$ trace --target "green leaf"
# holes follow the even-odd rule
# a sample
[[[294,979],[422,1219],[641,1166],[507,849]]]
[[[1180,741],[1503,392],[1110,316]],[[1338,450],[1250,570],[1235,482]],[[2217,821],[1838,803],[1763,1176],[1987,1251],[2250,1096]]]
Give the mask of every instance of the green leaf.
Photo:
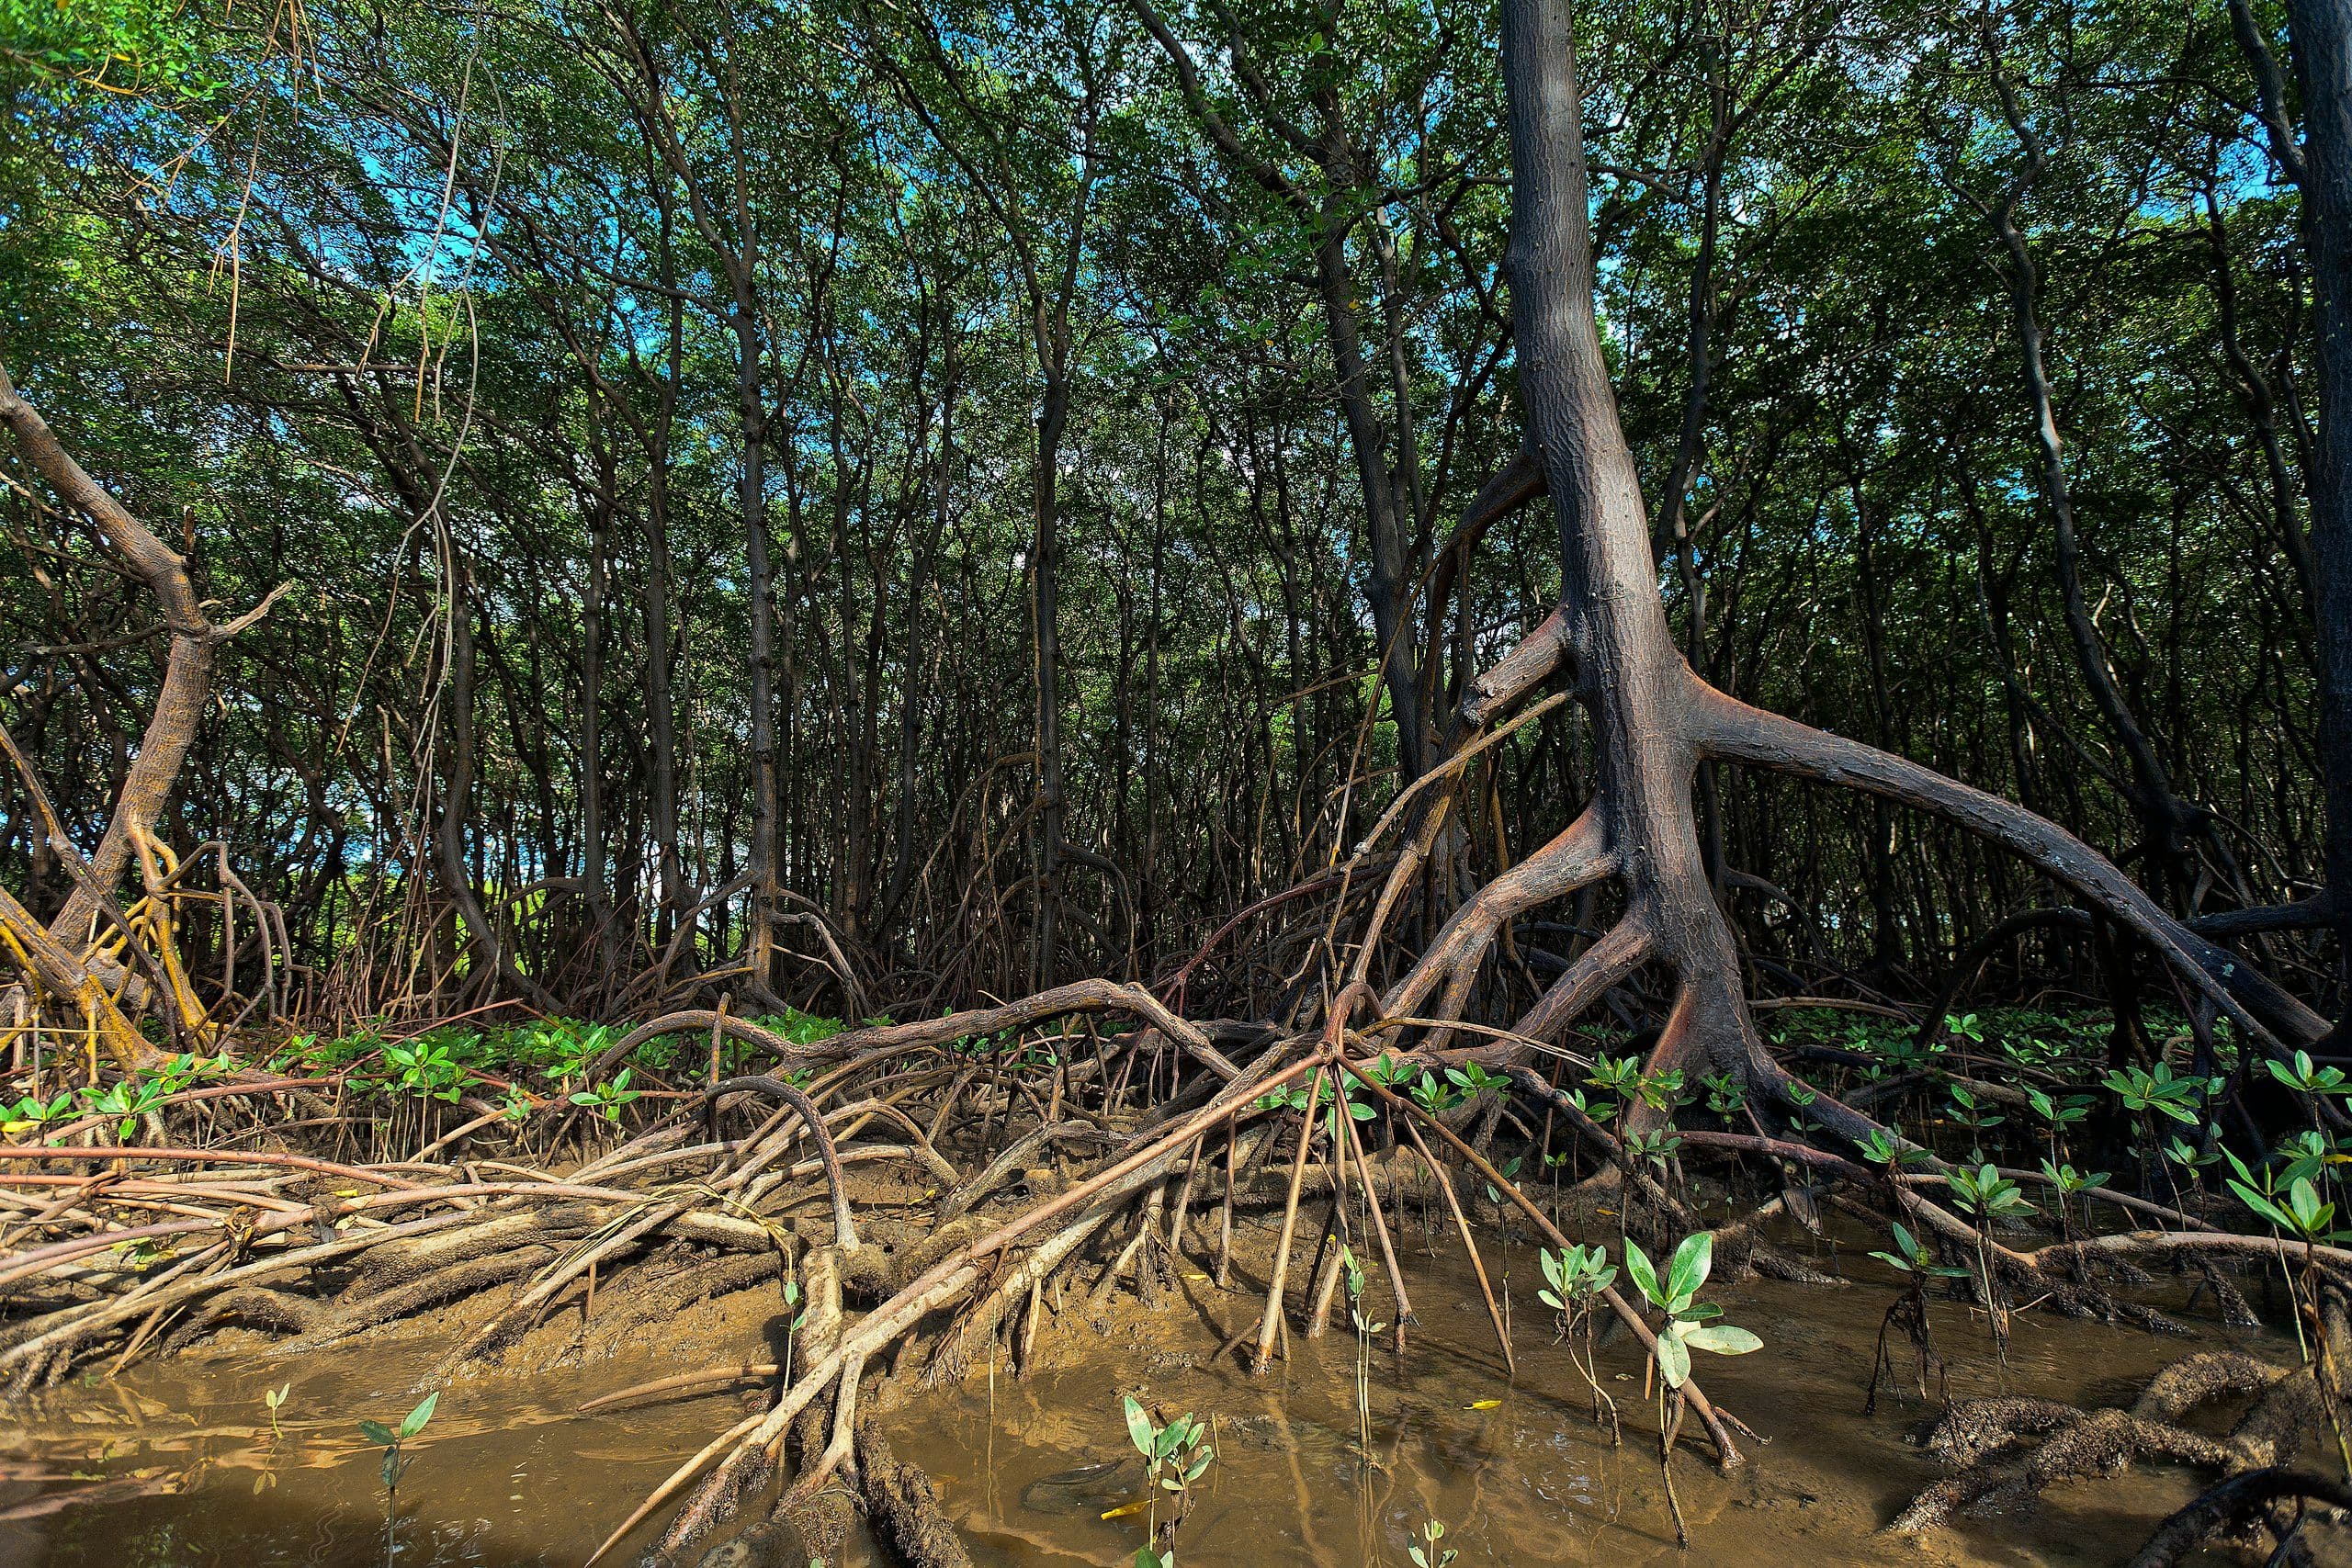
[[[2259,1216],[2282,1230],[2293,1231],[2296,1227],[2293,1219],[2267,1199],[2245,1183],[2232,1178],[2227,1183],[2245,1203]]]
[[[1679,1300],[1688,1300],[1706,1280],[1712,1269],[1712,1233],[1702,1231],[1686,1238],[1677,1248],[1668,1265],[1668,1294]]]
[[[1662,1294],[1654,1265],[1638,1245],[1628,1239],[1625,1245],[1625,1269],[1645,1297],[1655,1303],[1662,1302]]]
[[[438,1390],[425,1396],[403,1419],[399,1429],[399,1436],[403,1438],[413,1437],[424,1429],[432,1418],[437,1406]]]
[[[1761,1348],[1762,1343],[1759,1337],[1748,1330],[1727,1325],[1713,1325],[1685,1330],[1680,1338],[1691,1348],[1719,1355],[1732,1356],[1747,1354]]]
[[[2300,1178],[2291,1185],[2289,1206],[2300,1231],[2307,1236],[2315,1238],[2325,1231],[2334,1212],[2334,1205],[2321,1202],[2313,1185],[2308,1178]]]
[[[394,1446],[399,1440],[391,1429],[380,1422],[369,1419],[362,1419],[359,1424],[363,1435],[370,1443],[385,1447]]]
[[[1680,1388],[1688,1378],[1690,1368],[1689,1355],[1682,1334],[1674,1325],[1670,1325],[1658,1335],[1656,1354],[1660,1374],[1670,1387]]]
[[[1148,1460],[1155,1457],[1154,1442],[1155,1433],[1148,1416],[1137,1401],[1131,1396],[1124,1396],[1125,1420],[1131,1440],[1138,1451]]]

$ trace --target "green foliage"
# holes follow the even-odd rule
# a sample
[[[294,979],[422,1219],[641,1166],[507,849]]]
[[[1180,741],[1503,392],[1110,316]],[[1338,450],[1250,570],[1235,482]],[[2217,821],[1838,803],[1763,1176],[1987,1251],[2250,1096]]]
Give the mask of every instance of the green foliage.
[[[1647,1302],[1666,1315],[1666,1322],[1658,1330],[1654,1352],[1660,1375],[1670,1388],[1679,1389],[1690,1374],[1690,1352],[1695,1350],[1727,1356],[1747,1354],[1761,1348],[1761,1339],[1750,1331],[1719,1322],[1722,1308],[1695,1300],[1712,1268],[1712,1233],[1701,1232],[1684,1239],[1670,1257],[1663,1277],[1639,1246],[1628,1240],[1625,1247],[1626,1273]]]
[[[1968,1277],[1968,1269],[1936,1263],[1926,1247],[1905,1226],[1898,1222],[1891,1226],[1897,1251],[1894,1253],[1872,1251],[1870,1256],[1902,1272],[1919,1279],[1957,1279]]]
[[[611,1078],[570,1094],[569,1099],[572,1104],[592,1108],[608,1121],[618,1122],[621,1108],[639,1099],[643,1091],[631,1086],[632,1068],[624,1067]]]
[[[1145,1407],[1132,1395],[1122,1396],[1125,1423],[1132,1445],[1145,1461],[1148,1513],[1147,1540],[1133,1560],[1136,1568],[1172,1568],[1175,1559],[1172,1540],[1162,1550],[1158,1521],[1158,1504],[1164,1495],[1173,1495],[1181,1508],[1183,1494],[1204,1474],[1216,1458],[1207,1426],[1188,1412],[1164,1424],[1155,1423]]]
[[[1706,1108],[1712,1114],[1727,1119],[1735,1119],[1746,1106],[1746,1087],[1743,1081],[1729,1073],[1719,1072],[1705,1075],[1702,1080],[1706,1092]]]
[[[358,1422],[363,1438],[382,1450],[379,1474],[386,1493],[385,1516],[385,1551],[387,1568],[394,1562],[397,1551],[398,1490],[415,1456],[405,1451],[406,1445],[423,1432],[436,1412],[439,1390],[429,1393],[393,1427],[370,1418]]]
[[[2291,1136],[2279,1145],[2273,1156],[2278,1168],[2278,1180],[2282,1184],[2302,1179],[2323,1184],[2335,1177],[2335,1168],[2352,1161],[2352,1156],[2346,1156],[2335,1134],[2327,1129],[2313,1128]]]
[[[1539,1250],[1539,1262],[1547,1285],[1537,1292],[1540,1301],[1566,1315],[1588,1308],[1591,1300],[1613,1283],[1618,1272],[1615,1266],[1608,1263],[1605,1249],[1597,1244],[1589,1248],[1572,1243],[1563,1253],[1546,1249]]]
[[[2039,1087],[2028,1087],[2026,1091],[2030,1105],[2035,1115],[2047,1124],[2054,1135],[2082,1121],[2095,1106],[2096,1101],[2090,1095],[2070,1094],[2054,1097]]]
[[[79,1092],[67,1089],[44,1100],[37,1096],[25,1097],[0,1113],[0,1131],[13,1136],[24,1132],[42,1130],[50,1123],[69,1119],[76,1114],[81,1097]]]
[[[1946,1181],[1955,1205],[1984,1221],[2017,1217],[2032,1212],[2032,1205],[2024,1199],[2017,1181],[2003,1176],[1989,1163],[1973,1169],[1959,1168],[1947,1172]]]
[[[2259,1186],[2242,1164],[2236,1165],[2240,1175],[2228,1179],[2228,1187],[2255,1215],[2284,1235],[2311,1244],[2333,1244],[2343,1238],[2334,1226],[2335,1204],[2322,1199],[2314,1182],[2308,1177],[2297,1176],[2280,1185],[2273,1186],[2267,1179]]]
[[[1433,1115],[1444,1113],[1461,1101],[1461,1094],[1450,1082],[1424,1068],[1410,1088],[1410,1097],[1422,1110]]]
[[[2186,1124],[2198,1125],[2203,1122],[2203,1108],[2211,1085],[2203,1078],[2177,1077],[2168,1063],[2159,1061],[2151,1071],[2132,1064],[2108,1073],[2102,1081],[2108,1089],[2118,1096],[2125,1109],[2138,1114],[2156,1113]]]
[[[1649,1132],[1629,1131],[1623,1135],[1622,1141],[1627,1154],[1637,1160],[1645,1161],[1662,1173],[1679,1150],[1682,1141],[1679,1134],[1662,1130]]]
[[[453,1058],[451,1043],[427,1035],[407,1044],[387,1043],[383,1049],[384,1062],[394,1071],[393,1086],[417,1098],[456,1103],[468,1077],[464,1068]]]
[[[2044,1159],[2041,1167],[2042,1174],[2054,1189],[2065,1196],[2077,1196],[2106,1186],[2109,1179],[2109,1174],[2102,1171],[2077,1172],[2071,1163],[2060,1164]]]
[[[2335,1097],[2352,1097],[2352,1082],[2342,1070],[2331,1065],[2316,1068],[2308,1051],[2297,1050],[2290,1063],[2283,1063],[2274,1058],[2265,1060],[2264,1066],[2271,1077],[2289,1088],[2301,1093]]]
[[[1934,1157],[1928,1151],[1900,1141],[1896,1135],[1883,1128],[1872,1128],[1858,1145],[1858,1151],[1869,1163],[1892,1167],[1927,1164]]]
[[[1459,1066],[1445,1068],[1445,1077],[1464,1099],[1474,1099],[1486,1094],[1498,1094],[1507,1091],[1510,1083],[1507,1076],[1490,1072],[1474,1058]]]
[[[228,89],[235,80],[238,32],[218,24],[218,13],[160,0],[0,0],[0,66],[27,73],[34,85],[66,99],[153,99],[187,108],[203,104]]]

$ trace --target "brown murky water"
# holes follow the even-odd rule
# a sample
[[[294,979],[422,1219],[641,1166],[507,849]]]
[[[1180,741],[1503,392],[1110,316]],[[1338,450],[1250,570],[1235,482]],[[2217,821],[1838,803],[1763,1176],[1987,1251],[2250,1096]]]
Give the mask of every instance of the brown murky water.
[[[1271,1562],[1404,1565],[1408,1540],[1426,1519],[1443,1520],[1458,1565],[1714,1561],[1766,1568],[1815,1568],[1822,1563],[2119,1563],[2196,1487],[2187,1473],[2127,1476],[2063,1488],[2029,1513],[1980,1519],[1915,1542],[1876,1530],[1936,1470],[1911,1444],[1929,1407],[1883,1398],[1876,1416],[1860,1416],[1878,1322],[1894,1291],[1867,1261],[1843,1291],[1755,1282],[1718,1292],[1732,1321],[1762,1334],[1764,1353],[1701,1366],[1713,1393],[1771,1439],[1742,1472],[1724,1477],[1687,1448],[1676,1472],[1695,1551],[1679,1554],[1658,1486],[1653,1424],[1628,1347],[1603,1347],[1603,1376],[1624,1411],[1626,1443],[1612,1449],[1590,1421],[1583,1385],[1534,1303],[1535,1257],[1522,1247],[1489,1264],[1510,1269],[1520,1370],[1508,1381],[1467,1272],[1412,1239],[1406,1268],[1420,1321],[1407,1368],[1374,1352],[1370,1453],[1358,1442],[1353,1334],[1294,1339],[1294,1360],[1262,1382],[1197,1359],[1255,1311],[1249,1295],[1187,1274],[1182,1301],[1149,1314],[1129,1298],[1099,1312],[1076,1301],[1040,1341],[1044,1367],[1027,1382],[985,1368],[888,1416],[902,1453],[928,1468],[982,1565],[1131,1562],[1141,1521],[1099,1516],[1135,1493],[1051,1479],[1127,1453],[1119,1395],[1215,1418],[1218,1452],[1178,1542],[1187,1568]],[[377,1458],[356,1433],[360,1416],[395,1419],[414,1403],[437,1340],[416,1334],[288,1362],[216,1350],[51,1390],[0,1415],[0,1568],[190,1568],[248,1563],[360,1568],[385,1562]],[[472,1376],[447,1389],[402,1488],[400,1565],[576,1565],[654,1483],[741,1408],[733,1393],[582,1417],[577,1404],[598,1392],[684,1369],[760,1358],[774,1299],[753,1292],[682,1318],[660,1350],[639,1340],[607,1357],[544,1373]],[[2127,1400],[2149,1373],[2191,1348],[2229,1343],[2290,1361],[2292,1343],[2195,1318],[2191,1340],[2028,1314],[2001,1369],[1980,1324],[1956,1304],[1937,1313],[1954,1397],[2007,1390],[2095,1403]],[[274,1438],[262,1392],[289,1379],[293,1387]]]

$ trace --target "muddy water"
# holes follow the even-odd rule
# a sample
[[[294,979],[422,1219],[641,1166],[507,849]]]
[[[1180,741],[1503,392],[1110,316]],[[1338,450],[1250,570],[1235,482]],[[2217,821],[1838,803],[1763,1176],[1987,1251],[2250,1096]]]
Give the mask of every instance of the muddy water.
[[[1870,1263],[1845,1290],[1754,1282],[1718,1292],[1731,1320],[1763,1336],[1764,1353],[1701,1366],[1713,1395],[1771,1439],[1741,1472],[1722,1477],[1687,1446],[1676,1473],[1696,1553],[1678,1554],[1657,1480],[1653,1421],[1628,1348],[1603,1346],[1601,1378],[1623,1408],[1626,1442],[1613,1449],[1591,1424],[1584,1387],[1533,1302],[1534,1257],[1522,1247],[1489,1262],[1510,1271],[1519,1372],[1507,1378],[1468,1273],[1408,1235],[1408,1276],[1419,1318],[1407,1366],[1373,1353],[1369,1449],[1359,1439],[1353,1333],[1293,1338],[1293,1359],[1261,1382],[1198,1359],[1256,1310],[1242,1278],[1229,1292],[1187,1272],[1180,1303],[1090,1308],[1074,1298],[1040,1339],[1041,1370],[1024,1382],[988,1366],[888,1416],[902,1453],[928,1468],[982,1565],[1130,1562],[1142,1524],[1100,1515],[1139,1493],[1127,1474],[1069,1476],[1127,1453],[1119,1395],[1214,1418],[1219,1452],[1179,1538],[1185,1564],[1405,1564],[1408,1540],[1426,1519],[1442,1520],[1458,1565],[1702,1561],[1793,1568],[1828,1563],[2119,1563],[2196,1488],[2187,1474],[2132,1475],[2064,1488],[2030,1513],[1975,1519],[1921,1541],[1893,1541],[1875,1531],[1936,1470],[1910,1443],[1930,1407],[1883,1397],[1875,1417],[1860,1416],[1878,1321],[1894,1291]],[[416,1400],[438,1340],[430,1332],[287,1362],[228,1347],[46,1392],[0,1415],[0,1568],[188,1568],[216,1564],[371,1565],[384,1562],[382,1490],[358,1418],[395,1419]],[[575,1409],[595,1393],[681,1370],[763,1358],[775,1303],[750,1292],[552,1372],[469,1376],[445,1391],[401,1490],[399,1564],[575,1565],[662,1475],[743,1408],[731,1393],[588,1417]],[[2165,1362],[2194,1347],[2229,1344],[2291,1360],[2292,1344],[2194,1317],[2191,1340],[2027,1314],[2001,1367],[1979,1322],[1955,1305],[1935,1320],[1956,1396],[2005,1391],[2118,1403]],[[275,1436],[263,1390],[292,1382]]]
[[[1679,1552],[1657,1475],[1655,1405],[1643,1401],[1639,1360],[1624,1344],[1601,1348],[1601,1379],[1621,1407],[1624,1442],[1614,1448],[1591,1421],[1587,1387],[1542,1320],[1532,1252],[1510,1257],[1518,1375],[1508,1377],[1469,1274],[1443,1260],[1408,1258],[1408,1282],[1420,1323],[1407,1369],[1374,1349],[1369,1455],[1359,1438],[1355,1338],[1342,1313],[1326,1338],[1293,1337],[1293,1360],[1260,1382],[1237,1370],[1204,1371],[1129,1311],[1063,1336],[1051,1366],[1023,1384],[978,1375],[926,1410],[901,1447],[930,1468],[981,1564],[1099,1564],[1131,1561],[1141,1528],[1051,1478],[1125,1450],[1118,1393],[1131,1390],[1162,1410],[1216,1416],[1221,1452],[1181,1531],[1179,1559],[1193,1568],[1277,1562],[1398,1564],[1424,1520],[1442,1520],[1459,1568],[1476,1565],[1707,1562],[1805,1568],[1826,1563],[2112,1564],[2129,1559],[2160,1519],[2199,1490],[2188,1474],[2129,1475],[2064,1489],[2018,1517],[1979,1518],[1918,1541],[1880,1536],[1880,1528],[1920,1487],[1942,1473],[1913,1443],[1934,1407],[1882,1394],[1875,1416],[1860,1416],[1881,1316],[1894,1292],[1866,1259],[1844,1290],[1757,1282],[1715,1292],[1732,1322],[1759,1332],[1767,1349],[1745,1359],[1698,1359],[1713,1396],[1770,1439],[1741,1472],[1724,1477],[1686,1444],[1675,1478],[1694,1551]],[[2233,1345],[2290,1365],[2292,1343],[2192,1316],[2188,1340],[2029,1314],[2019,1319],[2004,1370],[1980,1321],[1956,1304],[1935,1312],[1954,1398],[2011,1391],[2098,1404],[2126,1402],[2151,1373],[2190,1348]],[[1201,1340],[1213,1344],[1256,1310],[1199,1278],[1182,1281]]]

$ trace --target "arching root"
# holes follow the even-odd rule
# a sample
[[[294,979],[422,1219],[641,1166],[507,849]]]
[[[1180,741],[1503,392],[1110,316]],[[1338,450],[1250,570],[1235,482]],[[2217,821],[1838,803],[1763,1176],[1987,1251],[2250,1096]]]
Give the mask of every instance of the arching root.
[[[2128,1568],[2170,1568],[2216,1535],[2251,1531],[2257,1527],[2269,1529],[2281,1545],[2272,1561],[2306,1562],[2309,1552],[2300,1551],[2304,1503],[2321,1502],[2340,1518],[2352,1507],[2352,1488],[2310,1472],[2273,1465],[2231,1476],[2166,1518],[2131,1562]],[[2297,1508],[2285,1523],[2279,1519],[2280,1506],[2292,1501]]]
[[[2084,1410],[2054,1401],[2018,1398],[1966,1401],[1950,1409],[1926,1445],[1935,1457],[1960,1469],[1919,1494],[1887,1528],[1896,1534],[1916,1534],[1949,1522],[1957,1513],[1995,1500],[2028,1500],[2053,1484],[2116,1472],[2143,1461],[2182,1464],[2234,1476],[2276,1465],[2303,1441],[2322,1417],[2317,1385],[2306,1368],[2281,1372],[2243,1355],[2217,1351],[2186,1358],[2155,1375],[2129,1409]],[[2252,1404],[2225,1438],[2184,1428],[2176,1423],[2216,1401],[2252,1394]]]

